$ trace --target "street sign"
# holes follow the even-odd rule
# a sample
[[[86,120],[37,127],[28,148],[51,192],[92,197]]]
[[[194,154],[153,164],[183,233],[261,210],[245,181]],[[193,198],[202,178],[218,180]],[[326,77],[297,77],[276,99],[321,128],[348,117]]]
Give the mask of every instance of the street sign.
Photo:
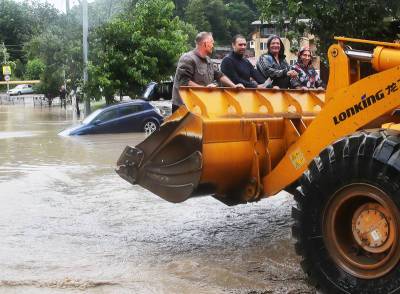
[[[3,75],[11,75],[11,66],[4,65],[2,69],[3,69]]]
[[[9,75],[5,75],[4,78],[4,80],[8,82],[10,80],[10,76]]]

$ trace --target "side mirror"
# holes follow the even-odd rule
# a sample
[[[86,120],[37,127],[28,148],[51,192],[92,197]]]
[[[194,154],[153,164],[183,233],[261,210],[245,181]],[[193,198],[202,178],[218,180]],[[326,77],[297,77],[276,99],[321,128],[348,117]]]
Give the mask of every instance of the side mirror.
[[[101,122],[102,121],[98,119],[94,121],[93,124],[94,125],[99,125]]]

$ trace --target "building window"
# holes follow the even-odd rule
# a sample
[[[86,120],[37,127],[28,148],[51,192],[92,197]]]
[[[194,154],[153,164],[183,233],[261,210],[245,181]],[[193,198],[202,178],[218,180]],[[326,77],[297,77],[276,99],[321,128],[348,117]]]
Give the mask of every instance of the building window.
[[[263,27],[261,30],[261,35],[266,36],[273,35],[277,35],[278,32],[277,31],[276,27]]]
[[[267,50],[267,44],[263,42],[260,42],[260,50]]]

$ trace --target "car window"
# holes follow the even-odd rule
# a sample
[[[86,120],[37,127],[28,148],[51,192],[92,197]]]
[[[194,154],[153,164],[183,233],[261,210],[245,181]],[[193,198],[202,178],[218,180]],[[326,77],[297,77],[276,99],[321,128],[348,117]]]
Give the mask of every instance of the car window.
[[[120,109],[120,115],[123,116],[129,115],[137,112],[142,111],[143,107],[142,105],[131,105],[124,107]]]
[[[95,119],[100,112],[102,112],[102,109],[99,109],[93,112],[82,121],[82,124],[88,124]]]
[[[105,122],[113,119],[118,117],[118,109],[112,109],[100,114],[96,119],[96,120],[100,120],[101,122]]]

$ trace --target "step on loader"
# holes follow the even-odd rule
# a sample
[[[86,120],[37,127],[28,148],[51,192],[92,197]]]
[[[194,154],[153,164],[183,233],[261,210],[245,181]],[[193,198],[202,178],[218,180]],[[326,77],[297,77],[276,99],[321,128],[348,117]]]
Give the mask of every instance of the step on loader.
[[[295,249],[302,258],[301,265],[310,282],[325,293],[397,293],[400,288],[400,128],[397,108],[400,104],[400,44],[336,37],[337,43],[330,47],[328,53],[330,67],[329,80],[326,91],[308,90],[244,89],[192,87],[182,87],[180,91],[184,104],[164,122],[161,128],[135,147],[126,147],[117,163],[117,173],[130,183],[140,185],[166,200],[177,203],[194,196],[211,195],[228,205],[258,201],[284,190],[293,194],[297,204],[291,211],[295,221],[292,232],[296,240]],[[363,78],[360,65],[364,62],[371,63],[375,73]],[[348,44],[356,45],[371,46],[372,51],[353,50]]]

